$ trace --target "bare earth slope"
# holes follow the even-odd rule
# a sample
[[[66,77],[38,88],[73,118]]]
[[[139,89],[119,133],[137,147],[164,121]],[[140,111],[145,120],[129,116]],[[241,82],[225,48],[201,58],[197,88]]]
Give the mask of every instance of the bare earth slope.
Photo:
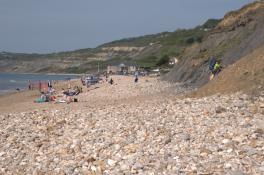
[[[193,85],[202,86],[208,82],[208,77],[210,73],[208,69],[209,60],[212,56],[218,58],[222,59],[222,65],[227,66],[234,63],[243,57],[249,54],[256,49],[260,47],[264,46],[264,1],[260,1],[246,6],[240,10],[234,12],[228,13],[215,29],[213,29],[206,39],[200,44],[196,44],[191,47],[187,48],[184,55],[179,63],[175,66],[171,72],[164,77],[165,80],[188,83]]]
[[[257,49],[250,54],[244,57],[235,63],[230,65],[226,68],[216,77],[204,86],[194,93],[197,96],[206,96],[211,95],[217,93],[231,93],[239,91],[256,92],[264,88],[264,46]]]

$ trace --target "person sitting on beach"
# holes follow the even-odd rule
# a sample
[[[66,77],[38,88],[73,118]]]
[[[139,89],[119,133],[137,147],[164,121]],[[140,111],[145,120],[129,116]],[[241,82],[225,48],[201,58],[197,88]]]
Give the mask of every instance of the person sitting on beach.
[[[49,101],[56,101],[56,96],[52,95],[49,97]]]
[[[46,96],[44,92],[41,92],[41,96],[40,99],[43,99],[41,100],[46,101]]]
[[[63,95],[70,96],[78,95],[81,91],[79,88],[77,89],[73,89],[75,90],[68,89],[66,92],[63,88],[62,93]]]
[[[68,96],[67,95],[66,100],[67,104],[71,103],[72,101],[73,103],[72,97]]]
[[[63,87],[61,93],[64,95],[68,94],[69,91],[64,89]]]
[[[69,104],[69,103],[73,102],[73,100],[71,96],[64,95],[61,99],[57,99],[56,98],[55,103],[65,103]]]
[[[73,90],[69,89],[68,94],[65,95],[69,96],[73,96],[77,94],[76,93],[75,90]]]
[[[48,94],[53,95],[55,93],[55,89],[52,87],[48,89]]]
[[[77,95],[82,92],[82,90],[79,86],[75,86],[73,90],[74,90],[75,94],[76,95]]]
[[[40,98],[39,98],[34,101],[35,103],[39,103],[48,102],[49,100],[48,96],[43,92],[41,92],[41,94]]]
[[[81,82],[84,87],[85,85],[85,77],[81,77]]]

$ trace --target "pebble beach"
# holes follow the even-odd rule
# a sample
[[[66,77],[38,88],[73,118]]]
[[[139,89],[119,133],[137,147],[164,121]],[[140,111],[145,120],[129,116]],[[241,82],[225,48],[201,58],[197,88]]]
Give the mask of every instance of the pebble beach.
[[[85,174],[149,174],[153,175],[160,174],[228,174],[232,175],[253,174],[264,174],[264,92],[259,96],[251,96],[241,93],[222,95],[217,94],[212,96],[199,98],[185,98],[180,95],[188,90],[179,85],[162,82],[156,78],[140,77],[138,84],[133,82],[133,77],[125,76],[113,76],[114,84],[102,83],[88,88],[84,87],[83,92],[77,96],[79,102],[67,104],[57,104],[51,103],[35,104],[32,99],[36,97],[36,92],[26,92],[0,97],[0,174],[32,174],[36,175],[47,174],[71,175]],[[17,96],[27,97],[16,103]],[[9,101],[8,106],[5,101]]]

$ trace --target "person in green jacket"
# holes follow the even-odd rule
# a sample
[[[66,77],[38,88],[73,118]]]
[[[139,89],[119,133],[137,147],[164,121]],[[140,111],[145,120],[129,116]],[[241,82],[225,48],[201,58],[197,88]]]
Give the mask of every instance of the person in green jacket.
[[[217,61],[214,66],[214,68],[213,72],[214,76],[220,72],[221,68],[219,61]]]

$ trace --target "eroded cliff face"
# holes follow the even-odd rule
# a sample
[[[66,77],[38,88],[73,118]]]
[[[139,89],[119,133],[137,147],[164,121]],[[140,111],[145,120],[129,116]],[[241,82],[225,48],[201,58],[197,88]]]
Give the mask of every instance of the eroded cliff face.
[[[225,68],[220,74],[196,91],[191,94],[197,97],[212,95],[218,93],[231,93],[239,91],[243,91],[257,95],[264,90],[264,45],[255,50],[251,53],[243,57],[237,61],[233,64]]]
[[[259,1],[261,2],[256,2],[245,6],[239,10],[238,11],[234,11],[230,12],[225,15],[223,20],[218,24],[216,28],[226,28],[240,25],[244,25],[250,21],[252,20],[252,15],[256,15],[256,14],[259,10],[263,9],[264,5],[264,1]]]
[[[130,47],[122,46],[118,47],[119,46],[115,47],[103,47],[102,49],[103,51],[112,52],[128,52],[137,51],[141,51],[146,47]]]
[[[199,87],[205,84],[209,81],[209,77],[210,73],[208,69],[209,61],[211,57],[215,57],[222,60],[222,65],[227,68],[229,65],[234,63],[243,57],[249,54],[256,49],[264,45],[264,5],[263,1],[255,3],[250,4],[237,11],[233,12],[227,14],[224,18],[210,33],[203,41],[201,44],[196,44],[186,49],[185,48],[185,52],[181,58],[181,61],[173,69],[173,70],[164,77],[165,80],[177,82],[182,82],[194,85]]]

